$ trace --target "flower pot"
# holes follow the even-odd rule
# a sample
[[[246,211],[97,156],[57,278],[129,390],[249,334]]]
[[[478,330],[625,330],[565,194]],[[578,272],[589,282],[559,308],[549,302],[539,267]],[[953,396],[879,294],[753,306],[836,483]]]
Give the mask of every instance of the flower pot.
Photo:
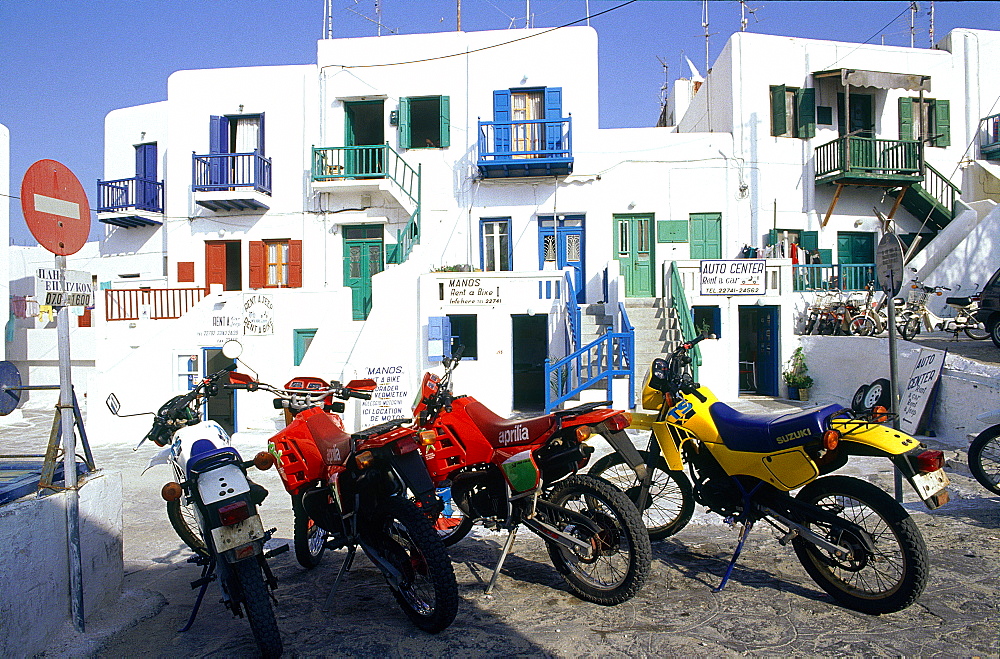
[[[809,388],[801,388],[788,385],[788,398],[792,400],[807,401],[809,400]]]

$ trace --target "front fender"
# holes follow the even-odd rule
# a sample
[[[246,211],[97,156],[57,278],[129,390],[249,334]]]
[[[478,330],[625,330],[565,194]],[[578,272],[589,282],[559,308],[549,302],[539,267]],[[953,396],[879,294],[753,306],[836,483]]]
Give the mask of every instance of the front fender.
[[[669,470],[674,471],[683,471],[684,467],[679,444],[674,438],[666,422],[656,421],[656,415],[637,413],[633,413],[631,428],[651,430],[656,439]]]

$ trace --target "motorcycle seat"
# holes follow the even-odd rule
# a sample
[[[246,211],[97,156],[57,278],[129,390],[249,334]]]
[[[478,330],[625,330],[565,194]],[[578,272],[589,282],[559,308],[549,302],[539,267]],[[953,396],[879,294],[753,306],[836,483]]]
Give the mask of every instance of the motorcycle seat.
[[[973,301],[970,297],[947,297],[945,300],[946,304],[957,307],[966,307],[971,305]]]
[[[190,458],[187,464],[187,476],[190,480],[193,475],[218,462],[240,462],[241,458],[237,450],[231,446],[217,447],[212,441],[205,439],[198,439],[191,445]]]
[[[832,404],[823,407],[778,414],[751,414],[741,412],[724,403],[716,402],[709,409],[724,444],[731,450],[740,452],[769,453],[802,445],[820,440],[826,428],[825,420],[831,415],[844,409],[841,405]]]
[[[531,443],[554,427],[557,422],[556,416],[548,415],[526,419],[506,419],[494,413],[481,403],[471,399],[465,407],[466,412],[490,443],[494,446],[505,446]]]

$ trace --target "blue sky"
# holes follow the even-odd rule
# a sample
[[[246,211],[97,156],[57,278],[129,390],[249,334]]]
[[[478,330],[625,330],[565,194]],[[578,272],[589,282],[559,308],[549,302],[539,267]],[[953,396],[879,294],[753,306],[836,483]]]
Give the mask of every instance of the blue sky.
[[[166,78],[175,70],[315,63],[316,42],[323,34],[323,0],[7,0],[0,0],[0,122],[10,128],[10,195],[18,195],[24,171],[36,160],[49,158],[60,161],[74,171],[93,201],[103,169],[103,120],[110,110],[166,99]],[[608,11],[592,20],[600,41],[600,122],[602,127],[654,126],[658,114],[665,62],[670,79],[688,75],[685,54],[705,73],[703,2],[687,0],[638,0],[622,6],[623,0],[462,0],[462,29],[468,31],[523,28],[529,8],[533,27],[554,27],[585,17],[588,4],[591,15]],[[780,35],[907,46],[911,45],[909,1],[821,2],[747,1],[748,31]],[[380,0],[382,34],[448,31],[456,29],[456,0]],[[1000,2],[933,2],[935,41],[957,27],[1000,30]],[[374,22],[376,0],[333,0],[335,37],[373,36],[380,29]],[[741,4],[734,0],[714,0],[708,3],[710,59],[714,59],[732,33],[740,30]],[[915,47],[929,47],[930,2],[920,1],[915,19]],[[11,238],[18,244],[35,244],[22,219],[17,200],[11,203]],[[99,225],[93,219],[93,238]]]

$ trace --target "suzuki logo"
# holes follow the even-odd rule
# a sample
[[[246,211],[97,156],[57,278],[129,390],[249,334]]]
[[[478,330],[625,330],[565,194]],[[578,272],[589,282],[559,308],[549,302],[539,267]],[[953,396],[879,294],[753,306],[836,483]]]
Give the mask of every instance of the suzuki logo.
[[[790,442],[804,437],[811,436],[811,431],[807,428],[791,432],[776,438],[776,442],[779,444]]]
[[[529,434],[527,428],[521,425],[517,425],[510,429],[501,431],[498,435],[498,443],[502,445],[507,445],[529,441]]]

